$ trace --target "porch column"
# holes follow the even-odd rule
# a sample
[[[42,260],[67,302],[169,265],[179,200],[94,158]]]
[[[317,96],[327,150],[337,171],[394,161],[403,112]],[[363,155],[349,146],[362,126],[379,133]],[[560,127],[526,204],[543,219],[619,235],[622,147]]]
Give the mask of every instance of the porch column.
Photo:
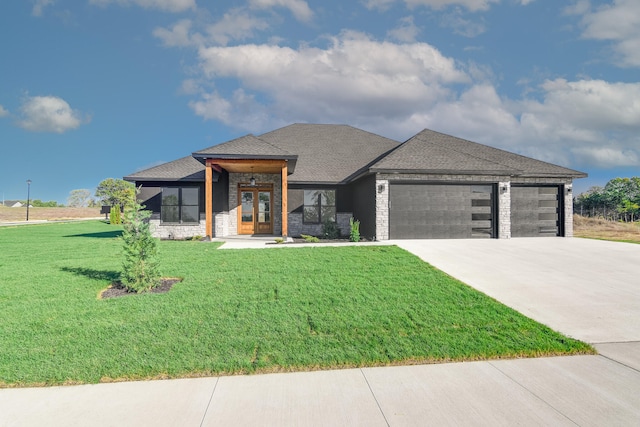
[[[213,215],[212,211],[213,207],[212,195],[213,179],[213,175],[212,166],[209,160],[206,161],[205,176],[205,204],[206,226],[206,237],[211,238],[213,237],[213,233],[212,229],[213,223]]]
[[[288,190],[288,184],[287,177],[288,169],[286,160],[283,164],[281,172],[282,176],[282,189],[281,187],[282,195],[282,208],[282,236],[288,236],[288,206],[287,202]]]

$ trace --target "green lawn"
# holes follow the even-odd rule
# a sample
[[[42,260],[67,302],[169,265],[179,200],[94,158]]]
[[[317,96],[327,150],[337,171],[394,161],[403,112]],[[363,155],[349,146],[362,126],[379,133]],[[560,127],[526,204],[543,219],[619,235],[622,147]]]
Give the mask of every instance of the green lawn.
[[[265,372],[493,358],[589,353],[594,350],[586,344],[562,336],[458,282],[401,249],[388,246],[285,248],[219,251],[215,243],[164,241],[160,243],[162,275],[183,278],[169,293],[138,295],[100,301],[96,296],[120,275],[121,245],[119,228],[96,221],[0,228],[0,386],[85,383],[116,380]]]

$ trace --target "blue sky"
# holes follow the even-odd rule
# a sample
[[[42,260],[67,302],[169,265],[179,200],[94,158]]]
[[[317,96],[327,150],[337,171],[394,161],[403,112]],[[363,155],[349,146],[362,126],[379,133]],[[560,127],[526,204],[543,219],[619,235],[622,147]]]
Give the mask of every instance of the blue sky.
[[[618,176],[640,176],[640,2],[636,0],[364,0],[347,2],[334,0],[7,0],[0,5],[0,190],[4,199],[26,199],[27,179],[32,179],[31,198],[64,202],[72,189],[94,189],[103,178],[123,176],[248,133],[258,134],[297,122],[349,124],[402,142],[425,127],[587,172],[591,177],[575,182],[576,194]]]

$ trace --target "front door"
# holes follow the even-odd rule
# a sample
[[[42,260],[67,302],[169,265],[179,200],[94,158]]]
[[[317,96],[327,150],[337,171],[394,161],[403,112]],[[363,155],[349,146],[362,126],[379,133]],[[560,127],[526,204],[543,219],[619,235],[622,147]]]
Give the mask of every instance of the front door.
[[[273,230],[272,219],[272,189],[264,188],[241,188],[239,190],[239,201],[240,199],[238,234],[272,234]]]

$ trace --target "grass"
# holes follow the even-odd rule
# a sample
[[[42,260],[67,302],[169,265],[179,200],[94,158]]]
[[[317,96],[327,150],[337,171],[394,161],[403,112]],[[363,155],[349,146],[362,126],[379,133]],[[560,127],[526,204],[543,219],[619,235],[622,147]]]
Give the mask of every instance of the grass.
[[[108,382],[109,381],[304,370],[569,354],[593,353],[591,346],[563,336],[527,318],[446,275],[399,248],[391,246],[278,248],[255,250],[216,250],[217,243],[166,241],[160,243],[162,275],[184,278],[168,294],[148,294],[101,300],[96,295],[118,277],[121,260],[120,229],[97,221],[77,223],[38,225],[0,228],[0,387]]]
[[[574,215],[574,236],[579,237],[623,242],[640,244],[640,223],[636,222],[632,223],[628,223],[609,221],[599,218],[591,218]]]
[[[30,221],[49,220],[49,221],[60,220],[84,218],[97,218],[101,217],[100,208],[84,208],[62,207],[29,207],[29,217]],[[26,207],[17,208],[0,206],[0,222],[22,222],[26,220]]]

